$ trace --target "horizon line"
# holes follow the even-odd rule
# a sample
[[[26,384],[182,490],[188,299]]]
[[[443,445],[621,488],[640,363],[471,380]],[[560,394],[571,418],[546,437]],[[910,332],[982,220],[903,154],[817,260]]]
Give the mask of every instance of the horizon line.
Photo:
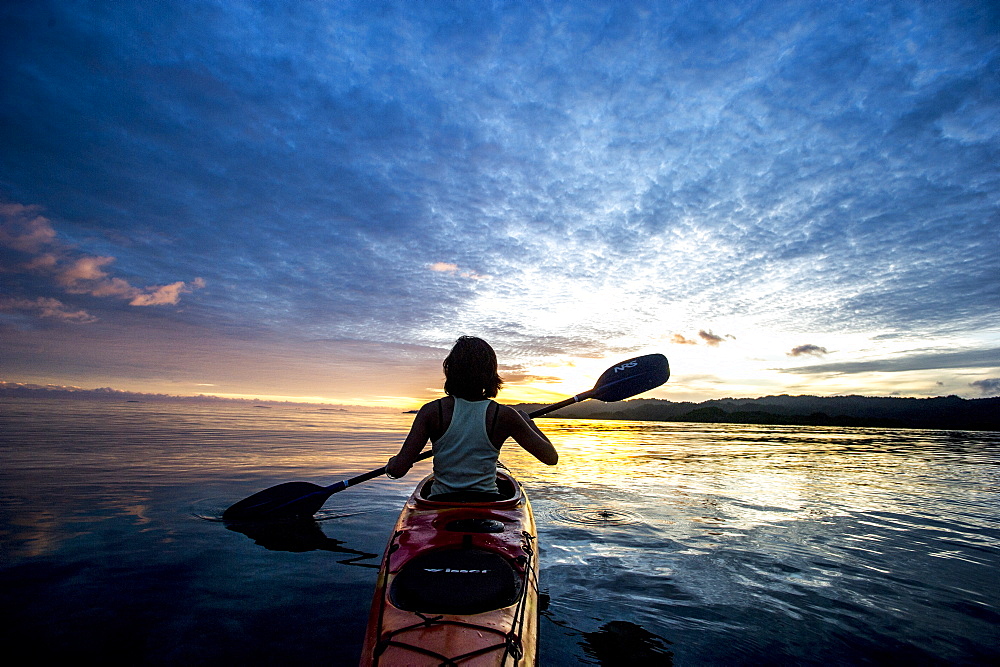
[[[348,409],[392,411],[407,408],[403,406],[372,405],[339,402],[319,397],[282,397],[261,395],[252,397],[202,393],[198,394],[172,394],[144,392],[116,389],[111,387],[87,388],[65,385],[28,383],[0,380],[0,397],[5,397],[6,392],[18,391],[27,392],[46,398],[57,398],[53,394],[61,393],[80,398],[122,398],[130,396],[152,400],[176,400],[196,402],[268,403],[282,405],[317,405]],[[937,398],[958,398],[962,400],[979,400],[999,397],[987,396],[968,398],[954,394],[922,397],[904,396],[852,394],[838,394],[830,395],[781,393],[750,397],[740,397],[728,396],[697,401],[674,401],[669,399],[636,397],[619,402],[624,403],[639,400],[698,404],[716,401],[751,401],[774,397],[802,397],[828,399],[857,397],[871,399],[900,399],[929,400]],[[521,401],[510,405],[546,405],[542,403]]]

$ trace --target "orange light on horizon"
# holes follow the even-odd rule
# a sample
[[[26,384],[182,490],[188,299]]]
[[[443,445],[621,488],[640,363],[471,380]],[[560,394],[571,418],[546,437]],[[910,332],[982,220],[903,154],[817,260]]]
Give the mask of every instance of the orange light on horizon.
[[[203,392],[198,395],[226,399],[284,403],[300,403],[335,406],[348,409],[353,408],[378,409],[387,410],[408,409],[402,403],[408,399],[396,397],[378,397],[374,399],[357,398],[347,399],[332,399],[327,397],[317,396],[274,395],[254,393],[246,393]]]

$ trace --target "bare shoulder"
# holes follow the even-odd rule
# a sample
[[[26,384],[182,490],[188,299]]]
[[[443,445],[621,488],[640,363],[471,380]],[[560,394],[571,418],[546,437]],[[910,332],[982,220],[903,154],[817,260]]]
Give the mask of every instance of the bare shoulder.
[[[498,421],[500,426],[509,434],[514,432],[527,426],[526,420],[522,416],[517,409],[507,405],[500,405],[500,411],[498,415]]]
[[[499,413],[498,418],[502,424],[509,425],[513,425],[523,421],[518,411],[510,406],[501,404],[498,403],[499,409]]]
[[[437,411],[437,407],[440,399],[436,399],[436,400],[428,402],[421,406],[417,412],[418,416],[422,416],[430,414]]]
[[[454,407],[454,401],[450,396],[425,403],[419,410],[414,422],[422,426],[431,440],[437,440],[444,432],[450,422]]]
[[[425,404],[418,409],[413,420],[414,425],[418,425],[426,429],[431,427],[437,420],[438,409],[435,400]]]

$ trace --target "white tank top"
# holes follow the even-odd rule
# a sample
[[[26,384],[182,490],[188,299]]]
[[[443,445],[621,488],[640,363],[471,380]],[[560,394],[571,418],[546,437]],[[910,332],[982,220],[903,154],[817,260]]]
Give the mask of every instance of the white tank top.
[[[497,492],[496,477],[496,467],[499,451],[490,441],[485,422],[487,409],[493,401],[489,400],[471,401],[454,397],[454,410],[448,429],[432,446],[434,454],[433,461],[434,482],[431,491],[432,495],[462,491]]]

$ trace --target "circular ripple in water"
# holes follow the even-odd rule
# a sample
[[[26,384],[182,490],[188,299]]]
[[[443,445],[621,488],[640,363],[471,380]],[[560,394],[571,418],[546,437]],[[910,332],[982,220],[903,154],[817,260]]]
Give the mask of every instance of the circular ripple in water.
[[[550,510],[549,515],[557,522],[588,525],[589,526],[610,526],[629,525],[643,522],[644,518],[639,514],[631,511],[593,507],[561,507]]]

